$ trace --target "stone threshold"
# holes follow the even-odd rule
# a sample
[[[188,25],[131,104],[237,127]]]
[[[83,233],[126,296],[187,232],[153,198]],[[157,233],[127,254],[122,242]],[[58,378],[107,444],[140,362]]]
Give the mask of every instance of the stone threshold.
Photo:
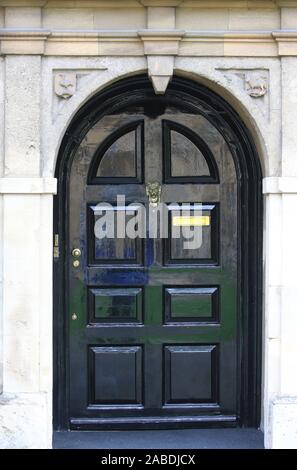
[[[53,437],[53,448],[58,449],[167,449],[264,449],[264,439],[262,431],[250,428],[224,428],[220,429],[195,429],[161,430],[125,431],[70,431],[54,432]]]

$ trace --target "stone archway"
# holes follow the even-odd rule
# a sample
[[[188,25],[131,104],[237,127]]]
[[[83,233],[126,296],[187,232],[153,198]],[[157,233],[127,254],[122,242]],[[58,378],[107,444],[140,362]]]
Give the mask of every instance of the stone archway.
[[[240,280],[237,304],[240,308],[237,312],[241,340],[236,341],[236,355],[238,363],[243,363],[243,367],[239,370],[236,378],[239,408],[235,410],[234,416],[241,416],[233,423],[255,426],[259,425],[261,361],[261,266],[262,252],[261,248],[262,228],[261,171],[259,161],[252,140],[248,131],[232,108],[219,96],[203,86],[182,78],[174,78],[168,88],[168,93],[177,97],[191,98],[196,105],[196,110],[206,117],[223,137],[233,158],[238,184],[238,192],[241,202],[237,217],[239,229],[237,239],[241,252],[238,274]],[[99,120],[118,99],[141,101],[151,87],[146,77],[139,76],[117,82],[94,97],[81,108],[70,125],[61,145],[56,175],[60,184],[55,206],[55,233],[59,234],[61,242],[66,247],[66,253],[55,262],[55,340],[56,344],[54,364],[59,364],[55,371],[55,380],[56,388],[54,400],[55,408],[55,428],[68,428],[70,424],[66,412],[68,408],[67,395],[69,388],[69,369],[67,370],[69,343],[64,334],[70,324],[65,318],[65,305],[63,298],[65,275],[65,265],[70,247],[67,237],[67,226],[65,225],[68,171],[74,158],[77,147],[93,124]]]

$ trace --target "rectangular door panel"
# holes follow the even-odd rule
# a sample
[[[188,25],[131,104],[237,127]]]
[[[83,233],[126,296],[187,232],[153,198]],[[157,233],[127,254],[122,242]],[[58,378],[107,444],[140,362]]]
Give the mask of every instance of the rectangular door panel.
[[[216,404],[218,397],[218,350],[218,345],[197,345],[175,346],[165,346],[164,350],[165,376],[164,388],[165,396],[165,404],[180,404],[190,406],[194,404],[211,403]]]
[[[143,315],[143,296],[141,288],[127,288],[123,289],[118,287],[113,288],[93,288],[89,289],[89,302],[88,306],[89,318],[89,323],[96,323],[101,324],[106,323],[110,324],[115,323],[142,323]]]
[[[165,264],[218,264],[219,260],[219,245],[220,241],[219,222],[219,204],[204,204],[200,205],[195,203],[196,210],[194,210],[194,202],[190,205],[184,204],[181,206],[169,206],[169,236],[167,240],[165,237]]]
[[[89,405],[106,406],[106,405],[119,407],[127,405],[142,405],[143,374],[142,359],[142,350],[141,346],[113,346],[105,347],[93,346],[89,348],[89,388],[90,400]]]
[[[126,231],[127,224],[132,223],[137,211],[130,207],[115,207],[111,205],[103,204],[98,203],[89,207],[88,227],[89,227],[88,233],[89,259],[90,264],[101,264],[105,265],[122,264],[128,264],[139,265],[143,264],[143,241],[140,237],[134,238],[129,237]]]
[[[182,323],[199,323],[203,322],[212,323],[217,323],[219,320],[219,305],[220,301],[219,296],[219,287],[177,287],[175,288],[165,288],[165,322],[168,324],[177,322]]]

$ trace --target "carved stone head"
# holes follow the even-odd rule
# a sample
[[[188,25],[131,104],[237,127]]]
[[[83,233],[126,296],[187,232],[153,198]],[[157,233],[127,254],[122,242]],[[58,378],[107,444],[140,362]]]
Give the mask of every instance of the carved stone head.
[[[76,84],[77,80],[76,75],[75,73],[57,73],[55,76],[54,86],[54,90],[57,95],[58,96],[62,98],[67,99],[73,96],[76,90]]]
[[[252,97],[256,98],[265,95],[268,89],[268,79],[264,72],[263,73],[259,72],[252,72],[245,75],[245,88],[248,94]]]

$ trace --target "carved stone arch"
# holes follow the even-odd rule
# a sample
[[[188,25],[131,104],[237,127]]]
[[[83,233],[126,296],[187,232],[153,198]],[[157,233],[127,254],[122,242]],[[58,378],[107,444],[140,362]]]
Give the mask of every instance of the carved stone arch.
[[[67,101],[64,106],[63,111],[54,122],[50,123],[45,129],[46,135],[52,136],[52,141],[53,145],[46,145],[43,152],[44,156],[43,176],[51,176],[55,173],[60,147],[66,131],[67,133],[72,121],[82,108],[99,93],[104,91],[114,84],[126,79],[141,76],[144,72],[147,66],[146,62],[143,57],[138,65],[127,65],[121,69],[121,74],[116,70],[108,69],[100,79],[97,77],[90,78],[85,87],[74,95],[71,100]],[[264,137],[267,130],[267,124],[255,110],[250,109],[247,97],[242,97],[236,88],[229,86],[227,81],[222,81],[220,73],[214,70],[211,75],[203,70],[193,70],[193,68],[189,71],[188,67],[181,67],[178,62],[174,71],[174,80],[178,77],[188,79],[199,86],[203,85],[210,89],[219,96],[223,97],[238,114],[246,127],[250,132],[258,153],[259,159],[262,169],[263,176],[269,175],[268,166],[269,161]],[[151,81],[147,80],[148,86],[152,87]]]
[[[46,177],[53,176],[55,173],[61,144],[73,120],[83,107],[87,103],[97,94],[103,91],[114,83],[129,77],[143,74],[147,69],[147,63],[145,58],[141,57],[136,59],[126,60],[123,65],[120,59],[120,64],[113,58],[111,65],[107,60],[106,69],[90,75],[84,83],[84,86],[78,89],[71,99],[63,101],[63,107],[57,115],[53,116],[50,105],[48,108],[44,107],[44,137],[42,175]]]
[[[263,177],[269,176],[270,157],[267,143],[270,134],[269,123],[263,117],[259,109],[255,108],[254,103],[246,92],[242,93],[242,90],[237,86],[229,81],[219,68],[214,68],[210,70],[200,69],[196,70],[193,64],[188,65],[189,61],[178,56],[174,72],[176,77],[184,78],[200,85],[205,86],[228,103],[232,109],[239,117],[250,134],[253,142],[256,149]]]

